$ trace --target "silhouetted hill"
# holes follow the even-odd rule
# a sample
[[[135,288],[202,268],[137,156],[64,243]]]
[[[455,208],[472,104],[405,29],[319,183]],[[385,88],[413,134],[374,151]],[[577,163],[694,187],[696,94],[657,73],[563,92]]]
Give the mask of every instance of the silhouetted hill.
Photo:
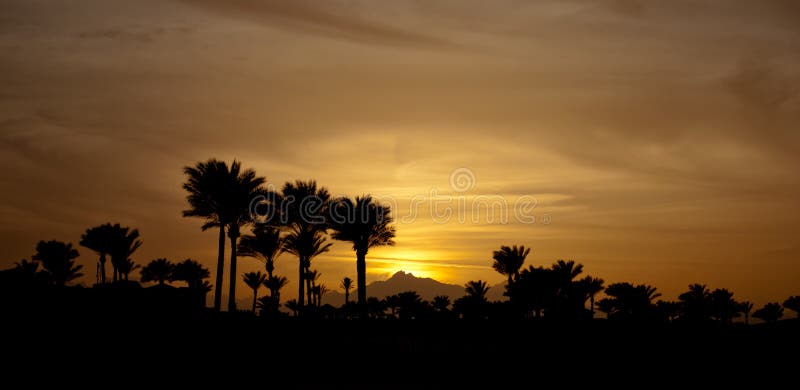
[[[384,297],[406,291],[416,291],[423,299],[431,301],[436,295],[445,295],[451,298],[451,302],[465,294],[464,287],[460,285],[443,283],[431,278],[421,278],[402,271],[398,271],[388,279],[383,281],[376,281],[367,285],[367,295],[371,297],[386,298]],[[326,293],[322,299],[323,304],[329,304],[339,308],[345,301],[345,294],[339,290]],[[487,297],[490,301],[503,300],[508,298],[502,295],[505,291],[505,281],[490,287]],[[238,309],[250,309],[252,304],[252,291],[244,291],[236,295],[243,294],[241,298],[237,299]],[[284,301],[295,298],[296,293],[292,291],[288,295],[284,293],[282,297]],[[357,294],[354,288],[350,294],[350,299],[355,301]],[[264,295],[265,291],[259,291],[260,296]]]
[[[367,295],[381,298],[401,292],[408,291],[416,291],[424,300],[431,300],[438,295],[444,295],[448,296],[453,300],[457,299],[465,294],[464,287],[458,285],[442,283],[431,278],[420,278],[415,276],[411,273],[407,273],[403,271],[399,271],[385,281],[375,281],[367,286]]]

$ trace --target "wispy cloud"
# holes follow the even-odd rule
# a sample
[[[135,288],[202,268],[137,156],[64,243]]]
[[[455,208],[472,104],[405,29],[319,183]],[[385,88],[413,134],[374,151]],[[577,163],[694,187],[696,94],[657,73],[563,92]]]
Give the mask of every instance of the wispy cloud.
[[[278,28],[335,39],[339,39],[367,44],[434,49],[453,48],[459,45],[444,38],[395,26],[391,23],[391,14],[375,14],[370,17],[360,14],[357,4],[346,2],[324,2],[300,0],[295,1],[287,0],[183,0],[190,4],[206,8],[211,11]]]

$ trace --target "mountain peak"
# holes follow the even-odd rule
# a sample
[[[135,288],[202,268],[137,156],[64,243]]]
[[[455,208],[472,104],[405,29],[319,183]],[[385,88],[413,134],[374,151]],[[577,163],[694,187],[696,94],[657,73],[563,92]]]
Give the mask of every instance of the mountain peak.
[[[417,278],[412,274],[414,273],[408,272],[408,273],[402,270],[401,270],[399,271],[398,271],[389,278],[389,279],[402,278],[408,277],[409,278]]]

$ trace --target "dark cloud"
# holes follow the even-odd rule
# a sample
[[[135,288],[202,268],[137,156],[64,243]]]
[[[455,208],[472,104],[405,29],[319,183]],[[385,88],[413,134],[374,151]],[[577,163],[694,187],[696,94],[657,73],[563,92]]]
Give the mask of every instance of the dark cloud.
[[[758,58],[750,58],[740,61],[734,73],[726,80],[726,84],[732,94],[739,98],[746,108],[767,112],[774,112],[786,108],[800,110],[800,101],[798,97],[800,93],[800,74],[789,75],[783,72],[765,60]]]

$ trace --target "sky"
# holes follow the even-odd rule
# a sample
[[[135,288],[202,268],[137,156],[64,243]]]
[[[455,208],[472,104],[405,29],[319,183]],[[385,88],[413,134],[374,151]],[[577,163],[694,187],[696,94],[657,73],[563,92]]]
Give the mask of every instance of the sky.
[[[692,282],[733,289],[736,298],[762,303],[796,295],[800,266],[800,183],[796,167],[800,166],[800,7],[796,1],[639,1],[635,0],[481,1],[413,1],[99,0],[0,0],[0,261],[2,269],[32,255],[37,240],[56,239],[77,244],[84,229],[111,221],[140,229],[144,245],[132,258],[141,265],[156,257],[197,259],[211,268],[216,259],[216,233],[200,231],[202,221],[180,217],[186,207],[182,167],[211,158],[240,160],[278,188],[288,180],[315,179],[336,195],[374,194],[396,209],[397,246],[369,251],[367,281],[385,279],[399,269],[458,285],[475,278],[497,283],[504,278],[491,269],[492,251],[512,243],[533,248],[525,265],[548,265],[558,259],[573,259],[607,282],[627,281],[652,284],[672,300]],[[345,276],[355,277],[355,256],[348,244],[336,241],[331,251],[313,262],[329,287]],[[487,200],[508,211],[508,221],[469,211]],[[96,255],[79,247],[88,285],[94,278]],[[294,278],[296,259],[283,254],[276,272]],[[431,198],[452,209],[449,221],[432,214]],[[255,259],[240,258],[241,272],[264,269]]]

